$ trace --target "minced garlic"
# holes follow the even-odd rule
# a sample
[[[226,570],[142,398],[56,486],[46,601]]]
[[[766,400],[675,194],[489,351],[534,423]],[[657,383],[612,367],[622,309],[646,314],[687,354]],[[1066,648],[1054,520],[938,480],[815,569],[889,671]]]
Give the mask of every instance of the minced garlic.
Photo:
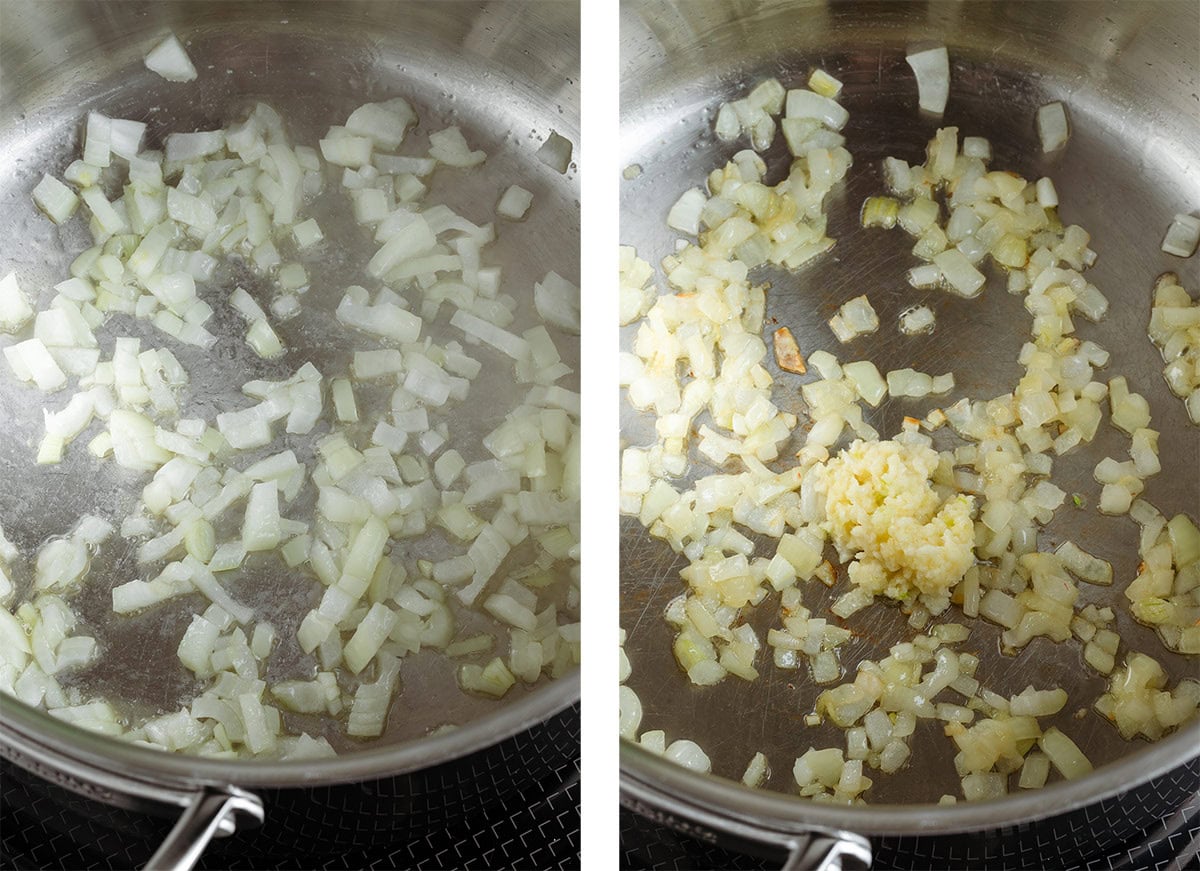
[[[848,570],[851,581],[871,592],[902,600],[917,592],[935,596],[947,593],[974,563],[973,498],[959,494],[943,500],[930,481],[939,461],[938,454],[929,447],[890,441],[866,442],[858,440],[826,464],[826,528],[844,560],[855,557]]]

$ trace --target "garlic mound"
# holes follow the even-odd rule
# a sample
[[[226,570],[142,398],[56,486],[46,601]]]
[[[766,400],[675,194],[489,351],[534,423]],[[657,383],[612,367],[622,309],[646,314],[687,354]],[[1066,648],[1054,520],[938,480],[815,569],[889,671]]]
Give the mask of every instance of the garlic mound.
[[[844,561],[855,558],[848,568],[850,580],[865,590],[902,600],[917,592],[935,596],[948,593],[974,563],[974,527],[971,516],[975,504],[971,496],[955,495],[945,499],[935,490],[931,479],[939,463],[939,455],[927,446],[890,441],[868,442],[857,440],[827,463],[824,470],[827,520],[824,525]]]

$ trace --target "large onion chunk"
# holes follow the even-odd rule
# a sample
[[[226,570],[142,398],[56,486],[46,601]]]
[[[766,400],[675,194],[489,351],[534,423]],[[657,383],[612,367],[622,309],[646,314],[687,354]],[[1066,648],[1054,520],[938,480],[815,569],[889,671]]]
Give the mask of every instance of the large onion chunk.
[[[1161,246],[1161,250],[1172,255],[1186,258],[1194,254],[1200,241],[1200,218],[1186,214],[1177,214],[1168,228]]]
[[[33,316],[34,311],[27,297],[20,287],[15,273],[11,272],[0,280],[0,332],[15,333]]]
[[[920,305],[905,310],[900,316],[899,323],[900,331],[906,335],[928,334],[933,332],[936,321],[934,313],[928,306]]]
[[[188,82],[197,78],[197,71],[177,37],[173,34],[166,38],[145,56],[145,66],[168,81],[175,82]]]
[[[57,224],[62,224],[74,214],[78,204],[78,198],[73,191],[53,176],[46,174],[34,189],[32,195],[35,202],[41,210]]]
[[[845,343],[859,336],[876,331],[879,326],[879,318],[866,295],[860,295],[843,304],[836,315],[828,323],[838,340]]]
[[[581,331],[580,308],[580,292],[578,287],[555,272],[551,271],[539,282],[534,285],[534,299],[536,309],[545,321],[577,336]]]
[[[1066,110],[1062,103],[1055,101],[1040,107],[1037,114],[1037,128],[1043,151],[1048,152],[1054,151],[1064,146],[1069,138],[1069,128]]]
[[[570,141],[552,129],[548,137],[538,150],[536,154],[538,159],[559,173],[566,173],[570,165],[573,147]]]
[[[906,57],[907,64],[912,68],[917,80],[920,109],[942,116],[948,100],[950,85],[950,74],[947,48],[943,45],[909,53]]]

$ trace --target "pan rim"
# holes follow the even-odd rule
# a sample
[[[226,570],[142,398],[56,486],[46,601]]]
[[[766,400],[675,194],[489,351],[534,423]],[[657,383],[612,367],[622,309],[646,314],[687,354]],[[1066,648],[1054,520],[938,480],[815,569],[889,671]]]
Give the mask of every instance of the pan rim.
[[[982,802],[887,804],[852,806],[824,804],[775,790],[750,787],[722,776],[691,771],[622,738],[620,751],[621,797],[638,798],[662,809],[687,811],[688,807],[722,813],[732,822],[740,822],[784,835],[803,833],[815,828],[849,831],[865,835],[939,835],[996,829],[1054,816],[1111,798],[1200,758],[1200,721],[1193,721],[1181,730],[1076,780],[1055,782],[1040,789],[1010,794],[1001,799]]]
[[[71,762],[80,762],[127,777],[186,788],[235,785],[252,788],[304,788],[377,779],[409,773],[458,759],[497,744],[554,716],[580,700],[580,673],[578,669],[550,682],[515,702],[507,704],[452,731],[319,759],[274,760],[246,759],[225,760],[171,753],[132,744],[61,721],[14,698],[3,697],[0,706],[0,746],[25,754],[40,756],[61,770],[70,770]]]

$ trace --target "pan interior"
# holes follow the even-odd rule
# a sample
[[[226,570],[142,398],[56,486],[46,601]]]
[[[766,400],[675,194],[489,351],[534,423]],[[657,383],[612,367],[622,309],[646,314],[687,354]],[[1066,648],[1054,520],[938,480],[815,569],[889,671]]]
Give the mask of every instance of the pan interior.
[[[1101,324],[1077,321],[1078,335],[1111,351],[1111,362],[1098,379],[1123,374],[1150,402],[1165,472],[1149,480],[1144,496],[1166,514],[1200,515],[1200,433],[1162,380],[1162,357],[1146,336],[1152,283],[1163,271],[1174,270],[1194,293],[1200,288],[1196,257],[1183,261],[1159,251],[1170,218],[1200,203],[1200,126],[1194,103],[1198,33],[1196,11],[1156,4],[1159,12],[1180,12],[1176,31],[1165,33],[1162,15],[1111,12],[1100,20],[1071,18],[1083,7],[1039,4],[640,4],[626,6],[623,26],[622,165],[639,165],[642,173],[621,183],[621,240],[654,266],[673,249],[675,235],[664,223],[670,204],[748,143],[721,143],[711,132],[716,109],[774,75],[787,87],[802,87],[817,66],[846,83],[841,100],[851,115],[844,132],[855,166],[826,202],[834,251],[796,273],[770,267],[751,271],[752,281],[770,281],[764,339],[778,326],[790,327],[805,355],[823,347],[843,360],[870,359],[882,372],[906,366],[934,374],[953,371],[958,385],[949,397],[886,401],[866,417],[885,439],[895,435],[905,414],[918,418],[963,396],[986,399],[1012,390],[1020,370],[1015,356],[1029,334],[1030,317],[993,268],[982,296],[974,301],[908,287],[904,273],[917,263],[907,233],[860,228],[859,211],[865,197],[885,192],[879,166],[886,155],[921,164],[926,143],[940,125],[990,139],[994,155],[989,167],[1055,180],[1064,221],[1087,229],[1100,259],[1086,275],[1110,300],[1110,313]],[[773,769],[765,788],[795,793],[791,763],[811,747],[845,747],[844,732],[832,725],[805,726],[819,690],[806,670],[777,670],[760,650],[757,682],[729,677],[715,687],[695,687],[683,676],[670,649],[675,630],[662,617],[666,604],[686,588],[677,574],[687,563],[628,516],[621,520],[621,618],[634,688],[646,710],[641,727],[696,741],[711,756],[714,773],[737,780],[756,750],[765,753]],[[1200,673],[1196,660],[1168,651],[1153,632],[1133,620],[1121,591],[1137,573],[1137,526],[1128,517],[1106,518],[1096,511],[1100,488],[1091,471],[1102,457],[1126,458],[1129,438],[1104,422],[1093,444],[1056,459],[1053,482],[1084,500],[1084,511],[1066,502],[1040,536],[1040,550],[1070,540],[1114,564],[1113,588],[1081,584],[1080,603],[1112,604],[1124,642],[1160,660],[1173,682]],[[976,678],[1001,695],[1062,685],[1070,695],[1062,713],[1041,723],[1062,728],[1098,766],[1138,752],[1146,742],[1128,742],[1090,707],[1108,682],[1083,662],[1079,644],[1036,639],[1016,657],[1001,655],[998,626],[964,617],[956,605],[940,619],[970,625],[971,638],[957,647],[982,658]],[[866,798],[873,805],[936,801],[941,794],[961,795],[952,742],[925,723],[912,739],[912,763],[895,776],[865,771],[875,782]],[[840,650],[844,681],[852,679],[857,661],[885,657],[890,646],[915,634],[897,608],[878,603],[845,621],[855,637]],[[945,39],[951,55],[951,97],[943,119],[920,114],[905,45],[920,38]],[[843,347],[825,325],[842,303],[865,292],[880,316],[880,330]],[[1065,150],[1043,155],[1033,122],[1037,106],[1062,99],[1069,107],[1073,134]],[[781,372],[768,354],[776,404],[800,415],[801,426],[777,469],[804,443],[802,384],[817,377]],[[900,312],[919,303],[934,308],[938,323],[932,336],[904,337],[896,327]],[[622,447],[654,444],[653,419],[622,403]],[[850,586],[843,573],[832,590],[810,581],[804,603],[820,618]],[[748,612],[759,638],[779,623],[777,594]],[[771,184],[785,176],[790,158],[781,135],[764,156]],[[1156,90],[1147,94],[1145,70],[1128,71],[1133,62],[1158,64]],[[1175,46],[1166,55],[1186,61],[1173,66],[1150,49],[1164,39]],[[702,460],[691,465],[687,482],[715,471]],[[934,436],[938,450],[957,443],[945,428]],[[1107,45],[1107,54],[1088,53],[1074,42]],[[629,349],[635,326],[623,331],[622,348]]]
[[[507,186],[518,183],[533,193],[535,206],[523,223],[497,223],[498,240],[484,259],[503,268],[503,290],[520,300],[514,327],[535,324],[531,288],[550,269],[577,281],[579,209],[576,167],[561,176],[534,156],[551,129],[578,143],[578,12],[569,4],[408,3],[402,16],[395,4],[119,3],[5,4],[4,81],[0,149],[8,168],[0,181],[0,223],[7,239],[0,272],[17,271],[24,289],[46,301],[76,254],[91,244],[78,219],[59,231],[35,209],[28,193],[44,172],[58,175],[79,153],[84,113],[91,110],[148,123],[145,147],[160,147],[167,133],[220,128],[240,119],[260,100],[280,111],[292,143],[313,146],[361,103],[404,96],[421,118],[400,152],[423,156],[431,133],[454,123],[489,159],[475,170],[438,169],[428,196],[480,224],[494,220],[495,204]],[[336,166],[326,168],[325,190],[306,212],[318,221],[327,238],[313,253],[297,257],[312,278],[301,316],[276,326],[289,352],[277,362],[257,359],[241,338],[244,326],[223,300],[238,282],[265,301],[269,282],[226,262],[202,294],[217,311],[208,328],[222,337],[211,354],[176,343],[170,345],[192,378],[182,399],[183,415],[205,417],[247,405],[239,386],[252,378],[283,379],[309,360],[328,378],[345,372],[360,337],[329,323],[346,285],[369,282],[362,266],[375,250],[368,231],[356,224]],[[49,537],[67,533],[81,514],[96,513],[118,523],[134,504],[147,478],[93,459],[84,448],[94,431],[84,431],[58,467],[35,465],[44,407],[56,410],[70,392],[47,397],[7,376],[0,380],[0,469],[0,522],[23,556],[13,575],[28,582],[37,548]],[[86,584],[71,600],[85,631],[96,636],[103,652],[97,662],[62,681],[108,697],[132,718],[177,710],[203,687],[176,659],[175,649],[191,615],[205,608],[198,595],[168,602],[130,619],[112,619],[110,588],[132,578],[153,576],[136,562],[134,544],[113,536],[94,560]],[[350,740],[332,720],[285,713],[285,728],[325,735],[339,752],[409,742],[442,727],[485,721],[501,708],[540,694],[544,715],[570,701],[545,683],[515,685],[502,702],[462,693],[455,682],[457,664],[433,650],[406,658],[384,736],[372,742]],[[301,618],[320,598],[320,584],[308,573],[292,572],[274,555],[249,561],[231,591],[274,624],[281,639],[264,678],[308,677],[312,663],[291,640]],[[467,400],[448,418],[454,439],[477,446],[525,392],[496,354],[471,348],[485,365]],[[144,68],[141,58],[170,29],[183,40],[201,76],[188,85],[170,84]],[[170,340],[140,322],[115,317],[98,335],[105,358],[116,335],[142,336],[156,346]],[[449,544],[433,535],[403,542],[405,562],[446,556]],[[492,631],[500,651],[508,635],[497,621],[463,610],[456,614],[461,633]],[[309,436],[280,438],[245,461],[292,447],[305,462],[324,422]],[[424,334],[441,343],[460,338],[445,308]],[[565,363],[578,370],[578,344],[560,333],[555,338]],[[361,392],[359,405],[388,402],[389,388]],[[309,484],[289,513],[300,517],[316,498]],[[480,746],[504,736],[480,727]],[[559,613],[569,610],[562,582]],[[577,374],[559,383],[578,390]]]

